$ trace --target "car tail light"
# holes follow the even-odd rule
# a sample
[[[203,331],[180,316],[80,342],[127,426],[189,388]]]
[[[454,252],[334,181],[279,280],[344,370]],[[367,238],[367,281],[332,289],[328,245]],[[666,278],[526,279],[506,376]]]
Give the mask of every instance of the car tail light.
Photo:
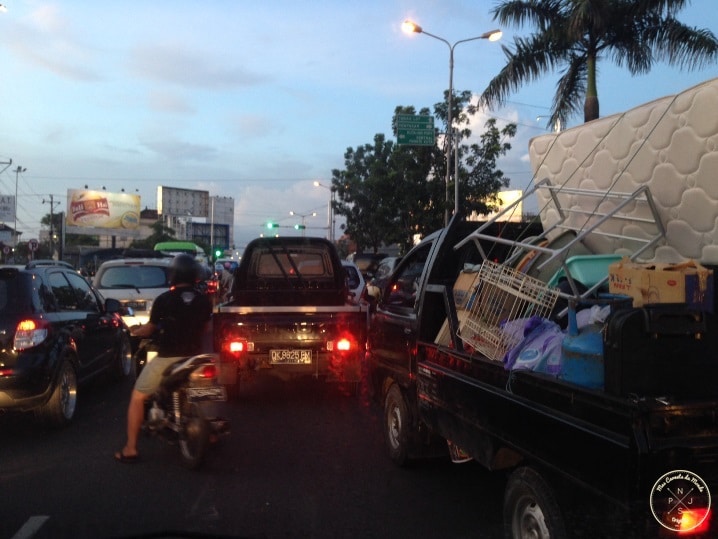
[[[218,373],[216,365],[212,364],[207,364],[199,367],[194,370],[190,375],[189,379],[192,381],[206,380],[216,378]]]
[[[231,357],[238,358],[246,352],[250,352],[254,350],[254,342],[247,341],[246,339],[234,338],[235,339],[230,339],[224,342],[223,351]]]
[[[16,328],[13,346],[16,351],[24,350],[39,345],[47,338],[48,332],[48,324],[42,321],[30,319],[25,319],[18,323]]]
[[[344,334],[333,340],[327,341],[326,346],[327,351],[334,352],[352,352],[357,350],[358,346],[356,340],[350,334]]]

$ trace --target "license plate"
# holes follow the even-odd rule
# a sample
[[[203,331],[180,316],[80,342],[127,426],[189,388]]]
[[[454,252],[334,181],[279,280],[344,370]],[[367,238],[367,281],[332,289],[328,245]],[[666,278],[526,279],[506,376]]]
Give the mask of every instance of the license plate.
[[[146,301],[127,301],[123,303],[126,308],[131,308],[134,310],[141,311],[145,311],[147,310],[146,305],[147,305]]]
[[[271,363],[276,364],[311,364],[312,359],[311,350],[303,349],[280,349],[276,350],[270,350]]]
[[[209,387],[193,387],[187,388],[187,396],[190,401],[226,401],[227,399],[226,390],[224,386],[211,386]]]

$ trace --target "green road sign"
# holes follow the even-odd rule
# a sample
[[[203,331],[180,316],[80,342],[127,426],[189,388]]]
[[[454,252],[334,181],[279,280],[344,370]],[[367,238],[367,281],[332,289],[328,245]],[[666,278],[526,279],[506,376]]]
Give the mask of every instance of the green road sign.
[[[397,117],[397,144],[402,145],[410,145],[433,146],[435,142],[434,117],[427,115],[417,115],[399,114]]]

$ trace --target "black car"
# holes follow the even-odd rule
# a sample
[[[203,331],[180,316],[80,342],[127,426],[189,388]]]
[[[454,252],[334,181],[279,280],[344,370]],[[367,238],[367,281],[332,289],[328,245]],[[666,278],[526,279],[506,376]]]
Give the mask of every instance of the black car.
[[[33,411],[41,419],[52,425],[59,426],[69,423],[75,415],[78,386],[102,374],[108,374],[117,379],[133,374],[129,332],[120,315],[121,307],[119,301],[112,299],[105,300],[79,273],[64,264],[31,263],[26,266],[0,266],[0,411]]]

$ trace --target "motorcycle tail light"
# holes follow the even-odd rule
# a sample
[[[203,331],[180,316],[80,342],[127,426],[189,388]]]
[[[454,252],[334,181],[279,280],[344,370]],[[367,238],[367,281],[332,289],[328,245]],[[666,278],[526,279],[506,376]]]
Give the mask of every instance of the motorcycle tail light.
[[[47,338],[48,332],[48,325],[42,321],[30,319],[26,319],[19,322],[16,328],[13,345],[15,350],[21,351],[39,345]]]
[[[190,380],[193,381],[207,380],[208,379],[216,378],[218,373],[216,366],[213,364],[207,364],[197,368],[190,374]]]

